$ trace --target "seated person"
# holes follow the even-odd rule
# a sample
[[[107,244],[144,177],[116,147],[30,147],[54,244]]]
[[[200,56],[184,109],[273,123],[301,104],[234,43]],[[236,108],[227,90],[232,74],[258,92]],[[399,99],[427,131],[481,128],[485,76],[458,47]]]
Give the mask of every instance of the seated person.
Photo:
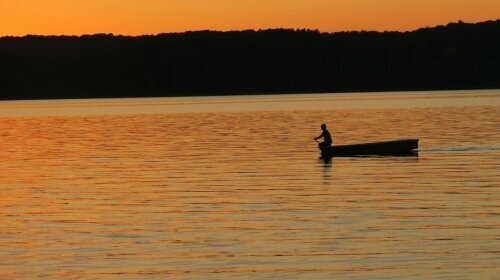
[[[330,132],[327,129],[327,128],[326,124],[322,124],[321,127],[322,131],[323,131],[321,135],[313,139],[316,140],[316,141],[321,138],[324,138],[324,142],[320,143],[319,144],[320,149],[331,146],[333,142],[332,139]]]

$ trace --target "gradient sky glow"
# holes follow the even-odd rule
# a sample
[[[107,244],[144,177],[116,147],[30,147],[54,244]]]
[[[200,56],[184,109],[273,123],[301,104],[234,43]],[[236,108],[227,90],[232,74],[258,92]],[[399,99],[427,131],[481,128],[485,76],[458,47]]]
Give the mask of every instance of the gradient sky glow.
[[[420,27],[440,25],[461,20],[468,22],[476,22],[500,18],[500,0],[494,0],[0,0],[0,36],[13,35],[17,36],[29,34],[52,35],[74,35],[100,33],[109,33],[129,35],[154,34],[165,32],[180,32],[188,30],[232,30],[278,28],[307,28],[330,32],[352,30],[412,30]]]

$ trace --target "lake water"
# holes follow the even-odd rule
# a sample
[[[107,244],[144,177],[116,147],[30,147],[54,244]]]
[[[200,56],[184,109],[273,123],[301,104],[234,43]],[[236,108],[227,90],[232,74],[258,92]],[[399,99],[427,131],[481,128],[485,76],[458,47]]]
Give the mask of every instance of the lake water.
[[[498,279],[500,272],[500,90],[471,91],[289,95],[276,96],[74,100],[0,102],[0,190],[0,279],[7,279],[283,279]],[[320,123],[328,123],[336,144],[420,137],[420,153],[414,157],[378,157],[319,159],[319,152],[312,138],[320,134]]]

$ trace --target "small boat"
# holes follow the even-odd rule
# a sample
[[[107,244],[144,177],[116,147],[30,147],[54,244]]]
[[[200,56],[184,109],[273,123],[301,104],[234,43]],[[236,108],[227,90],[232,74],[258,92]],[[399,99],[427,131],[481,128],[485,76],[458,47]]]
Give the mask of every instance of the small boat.
[[[404,140],[399,140],[367,143],[347,145],[339,145],[322,148],[320,148],[322,157],[324,158],[333,157],[340,157],[374,155],[389,155],[396,156],[415,155],[418,148],[419,139],[402,139]]]

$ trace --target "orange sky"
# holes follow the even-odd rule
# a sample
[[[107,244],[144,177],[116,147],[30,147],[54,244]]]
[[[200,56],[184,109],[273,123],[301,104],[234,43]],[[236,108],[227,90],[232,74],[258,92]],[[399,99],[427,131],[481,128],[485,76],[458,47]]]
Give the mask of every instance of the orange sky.
[[[276,28],[310,28],[330,32],[348,30],[411,30],[419,27],[432,26],[460,20],[467,22],[475,22],[500,18],[500,0],[495,0],[0,0],[0,36],[11,35],[42,34],[58,34],[74,35],[100,33],[108,33],[132,35],[207,29],[216,30],[230,30]]]

